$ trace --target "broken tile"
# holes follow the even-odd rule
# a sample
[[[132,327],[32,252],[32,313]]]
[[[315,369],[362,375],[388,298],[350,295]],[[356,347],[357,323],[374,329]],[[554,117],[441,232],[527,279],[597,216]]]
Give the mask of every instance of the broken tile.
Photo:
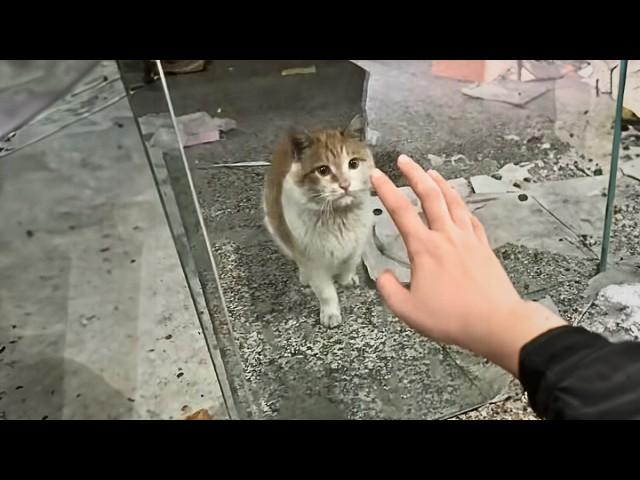
[[[473,192],[467,180],[461,177],[456,179],[448,180],[448,183],[460,194],[463,199],[467,197],[473,193]]]
[[[508,185],[512,185],[515,183],[520,183],[524,182],[524,179],[530,177],[529,170],[534,165],[515,165],[512,163],[508,163],[501,168],[498,172],[500,175],[502,182]]]
[[[492,101],[497,101],[521,107],[543,94],[553,87],[548,82],[531,82],[525,83],[508,80],[495,80],[495,81],[473,87],[464,88],[460,91],[466,95],[472,97]]]
[[[624,163],[620,168],[624,175],[635,179],[640,181],[640,158],[637,158],[629,162]]]
[[[533,197],[544,207],[577,235],[600,235],[602,231],[606,201],[606,197],[602,195],[607,189],[608,180],[606,176],[593,176],[531,185],[527,193]]]
[[[474,195],[466,200],[472,211],[484,225],[491,245],[494,249],[508,243],[568,255],[585,256],[585,252],[575,234],[541,206],[529,195],[525,193],[503,193],[497,194]]]
[[[470,181],[474,192],[478,194],[487,193],[503,193],[515,190],[509,184],[496,179],[491,177],[487,175],[480,175],[478,176],[474,176],[470,178]]]
[[[410,272],[407,252],[400,235],[384,206],[377,196],[371,196],[371,207],[375,217],[373,229],[368,237],[363,255],[363,259],[369,275],[374,281],[384,270],[390,270],[394,272],[401,283],[408,283],[410,279]],[[398,189],[409,199],[416,211],[421,211],[420,203],[416,195],[410,187],[402,187]]]
[[[577,234],[560,221],[550,212],[538,204],[534,197],[526,193],[506,193],[464,195],[470,208],[484,225],[492,248],[497,248],[508,243],[574,256],[585,256],[590,253],[581,243]],[[389,269],[395,273],[400,282],[409,283],[410,275],[408,255],[400,235],[383,205],[377,197],[372,197],[371,206],[376,216],[373,230],[367,241],[363,258],[369,274],[374,281],[384,270]],[[408,186],[400,189],[410,200],[417,211],[421,211],[419,200]],[[466,184],[465,179],[455,179],[452,183],[463,188]]]

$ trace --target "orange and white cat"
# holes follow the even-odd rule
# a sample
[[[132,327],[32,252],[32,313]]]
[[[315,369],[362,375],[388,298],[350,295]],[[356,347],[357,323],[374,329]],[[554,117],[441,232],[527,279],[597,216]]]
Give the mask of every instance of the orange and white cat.
[[[265,182],[264,197],[265,225],[282,252],[297,263],[301,283],[311,287],[320,304],[320,323],[328,328],[341,324],[341,313],[334,278],[343,285],[359,285],[356,269],[360,263],[366,238],[373,224],[373,215],[369,204],[370,194],[369,174],[374,167],[373,156],[364,142],[365,135],[361,117],[357,117],[346,130],[301,131],[292,133],[277,147]]]

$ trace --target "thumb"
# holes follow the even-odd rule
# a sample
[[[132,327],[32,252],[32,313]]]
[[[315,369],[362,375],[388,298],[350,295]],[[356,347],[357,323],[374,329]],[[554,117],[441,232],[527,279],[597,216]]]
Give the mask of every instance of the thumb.
[[[403,320],[409,316],[411,308],[411,300],[409,291],[397,279],[394,273],[390,271],[384,271],[378,278],[376,282],[377,287],[384,301],[393,312],[395,314]]]

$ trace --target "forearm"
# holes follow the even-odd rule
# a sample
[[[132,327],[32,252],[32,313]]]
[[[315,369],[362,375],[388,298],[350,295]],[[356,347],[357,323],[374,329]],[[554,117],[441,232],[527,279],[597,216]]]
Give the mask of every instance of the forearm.
[[[505,369],[515,376],[519,378],[519,362],[521,350],[527,343],[551,329],[561,326],[566,325],[566,322],[543,306],[537,303],[526,301],[522,301],[506,312],[493,316],[486,326],[478,345],[465,345],[465,347],[481,355]]]

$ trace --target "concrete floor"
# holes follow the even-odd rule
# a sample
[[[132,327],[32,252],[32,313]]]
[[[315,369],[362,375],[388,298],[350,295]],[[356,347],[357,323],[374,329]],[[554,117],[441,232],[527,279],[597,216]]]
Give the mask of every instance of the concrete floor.
[[[11,141],[28,145],[0,159],[0,379],[0,418],[13,419],[176,419],[201,408],[207,408],[215,418],[226,415],[220,391],[133,118],[113,61],[104,63],[94,74],[95,79],[106,75],[117,80],[90,93],[93,101],[74,104],[71,96],[53,107],[52,111]],[[90,109],[88,118],[72,123],[82,112],[81,108]]]
[[[211,366],[126,102],[115,102],[111,107],[0,160],[0,215],[13,220],[0,234],[0,360],[3,364],[0,387],[0,410],[8,418],[177,418],[190,409],[209,408],[219,416],[223,406]],[[340,293],[346,322],[330,332],[318,326],[316,301],[298,285],[294,269],[277,251],[261,226],[260,196],[263,168],[217,168],[223,162],[268,160],[273,145],[291,123],[309,127],[341,125],[360,110],[364,77],[351,63],[318,61],[252,62],[215,61],[206,72],[168,78],[177,115],[201,111],[238,120],[238,129],[218,142],[187,149],[228,308],[235,353],[243,372],[230,375],[235,393],[244,396],[248,409],[241,415],[259,418],[440,418],[473,408],[507,392],[517,397],[516,410],[483,409],[480,418],[519,418],[523,399],[502,371],[458,349],[440,347],[405,328],[384,308],[371,284]],[[608,169],[612,102],[568,80],[557,81],[551,90],[522,109],[466,97],[459,91],[466,83],[431,77],[429,61],[356,61],[371,72],[367,104],[370,126],[381,133],[374,151],[379,166],[402,184],[393,163],[399,153],[409,153],[428,166],[429,153],[446,159],[439,169],[448,178],[492,174],[508,163],[534,162],[529,185],[541,203],[527,225],[530,236],[522,235],[520,201],[484,209],[493,235],[504,240],[497,252],[519,291],[535,300],[548,296],[567,319],[578,320],[585,305],[584,293],[595,270],[599,230],[604,200],[598,186],[548,182],[592,175],[597,168]],[[615,256],[638,255],[637,199],[640,195],[640,181],[623,177],[611,244]],[[132,99],[136,115],[167,112],[158,83],[138,90]],[[317,63],[317,74],[282,78],[281,68]],[[558,214],[550,229],[538,232],[535,227],[549,223],[545,205]],[[124,75],[127,85],[141,80],[134,67]],[[622,166],[630,170],[638,152],[632,148]],[[41,131],[15,138],[22,142],[41,136]],[[114,145],[95,155],[94,144]],[[31,209],[35,194],[41,204]],[[586,216],[587,222],[571,221]]]

